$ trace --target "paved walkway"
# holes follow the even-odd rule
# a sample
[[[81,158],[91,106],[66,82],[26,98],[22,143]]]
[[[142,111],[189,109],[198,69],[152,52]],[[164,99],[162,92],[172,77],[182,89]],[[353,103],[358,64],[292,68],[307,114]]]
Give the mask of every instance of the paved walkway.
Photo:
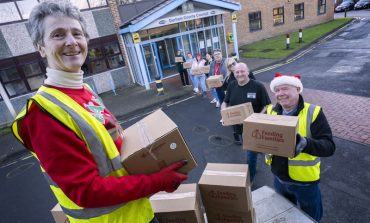
[[[305,100],[310,103],[319,105],[322,107],[330,125],[334,136],[340,138],[363,144],[370,146],[370,98],[342,94],[318,90],[304,88],[302,94]],[[269,84],[264,83],[266,88],[268,91],[273,102],[276,102],[273,95],[269,89]],[[258,80],[258,75],[256,77]]]

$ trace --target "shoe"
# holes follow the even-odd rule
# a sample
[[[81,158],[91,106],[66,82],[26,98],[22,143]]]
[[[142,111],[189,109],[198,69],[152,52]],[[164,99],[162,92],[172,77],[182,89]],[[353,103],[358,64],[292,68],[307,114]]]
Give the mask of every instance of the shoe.
[[[195,94],[198,94],[199,93],[199,89],[198,88],[194,88],[193,90]]]
[[[240,135],[236,133],[234,133],[234,144],[238,145],[242,145],[242,139],[241,135]]]
[[[215,98],[211,101],[209,102],[212,104],[217,102],[217,100]]]
[[[220,104],[217,100],[216,104],[216,108],[219,108],[220,106]]]
[[[207,92],[203,92],[202,94],[202,98],[205,99],[209,98],[208,97]]]

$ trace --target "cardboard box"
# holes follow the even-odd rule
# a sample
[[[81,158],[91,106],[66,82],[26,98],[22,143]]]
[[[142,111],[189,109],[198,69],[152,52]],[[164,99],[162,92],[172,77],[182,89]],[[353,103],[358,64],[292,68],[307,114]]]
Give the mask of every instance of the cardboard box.
[[[175,62],[184,62],[183,59],[183,57],[175,57]]]
[[[254,208],[252,208],[252,209],[245,212],[240,212],[232,211],[221,209],[207,209],[206,218],[207,216],[208,223],[255,223],[257,222]]]
[[[294,157],[296,141],[296,136],[298,128],[298,117],[294,116],[275,115],[271,115],[256,113],[254,113],[244,120],[243,129],[243,148],[249,150],[286,157]]]
[[[274,190],[267,186],[264,186],[252,192],[253,207],[254,207],[256,214],[257,221],[260,223],[286,222],[312,223],[315,221],[305,213],[299,209],[293,204],[285,198],[274,191]]]
[[[204,74],[201,69],[202,68],[194,68],[196,69],[191,69],[191,74],[194,75],[200,75]]]
[[[183,64],[183,68],[187,69],[191,69],[192,66],[192,62],[186,62],[184,63]]]
[[[69,223],[69,221],[64,213],[61,208],[60,204],[58,203],[52,208],[51,213],[55,221],[55,223]]]
[[[243,121],[252,114],[254,113],[252,105],[249,101],[248,103],[246,103],[238,105],[228,107],[222,110],[221,111],[222,120],[223,120],[225,126],[228,126],[238,124],[243,124]]]
[[[208,74],[210,70],[210,66],[208,65],[206,66],[204,66],[200,68],[201,72],[205,74]]]
[[[188,160],[188,164],[179,169],[179,172],[183,173],[187,173],[197,166],[196,162],[186,144],[176,124],[161,110],[157,110],[128,128],[123,133],[123,147],[121,153],[121,161],[125,169],[131,174],[148,174],[156,172],[165,167],[177,161]]]
[[[201,202],[197,184],[181,184],[177,190],[172,193],[160,192],[154,195],[150,199],[150,201],[154,211],[155,215],[159,222],[170,222],[193,223],[204,223],[204,217],[201,208]]]
[[[252,208],[252,204],[248,168],[248,164],[222,164],[208,163],[198,183],[202,199],[206,212],[210,209],[219,209],[240,212],[247,212]]]
[[[206,82],[209,88],[212,88],[221,87],[223,83],[223,76],[221,75],[212,75],[214,76],[209,76],[206,80]]]

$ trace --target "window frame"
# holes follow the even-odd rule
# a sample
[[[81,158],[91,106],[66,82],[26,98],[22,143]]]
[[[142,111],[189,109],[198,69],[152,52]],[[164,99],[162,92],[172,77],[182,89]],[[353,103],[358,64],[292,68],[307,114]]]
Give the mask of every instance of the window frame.
[[[20,0],[7,0],[9,1],[0,2],[0,7],[2,3],[3,4],[8,3],[12,3],[15,5],[18,15],[18,17],[21,18],[16,20],[5,22],[1,22],[0,20],[0,25],[6,25],[21,22],[23,22],[28,20],[28,18],[23,18],[20,8],[17,3],[18,2],[22,1]],[[88,8],[80,9],[80,11],[85,11],[95,9],[97,9],[109,7],[108,5],[108,1],[107,0],[103,0],[106,4],[101,6],[93,7],[91,7],[90,2],[90,0],[82,0],[87,2]],[[40,0],[35,0],[39,3],[40,3]]]
[[[256,11],[248,13],[249,27],[249,31],[251,32],[255,32],[261,30],[262,30],[262,15],[261,11]],[[252,29],[251,23],[255,21],[259,21],[259,29]],[[253,20],[251,20],[251,16],[258,14],[256,15],[258,15],[258,19],[254,19],[257,17],[254,16]]]
[[[5,59],[4,60],[0,60],[0,64],[1,70],[5,70],[13,68],[17,71],[18,76],[17,79],[12,80],[8,81],[3,81],[2,77],[0,75],[0,81],[3,86],[8,97],[11,98],[17,97],[23,95],[37,91],[39,87],[32,89],[28,81],[28,79],[40,76],[42,76],[46,79],[46,67],[43,60],[38,52],[28,54],[19,56]],[[11,83],[18,82],[20,81],[23,82],[23,83],[26,88],[27,92],[23,93],[17,93],[13,95],[12,94],[11,96],[6,87],[6,85]],[[25,73],[23,69],[24,66],[29,64],[33,64],[34,63],[38,64],[40,69],[40,73],[35,74],[28,76]]]
[[[100,73],[126,66],[126,62],[124,58],[120,47],[118,38],[116,34],[113,35],[107,36],[95,39],[90,40],[88,48],[89,50],[94,48],[98,48],[102,52],[102,56],[97,58],[91,59],[88,51],[87,56],[85,63],[89,71],[84,73],[84,77],[91,76]],[[111,67],[109,62],[108,60],[113,57],[118,56],[117,55],[122,57],[123,62],[122,66],[115,67]],[[102,61],[100,60],[104,60],[105,65],[107,69],[100,71],[97,72],[92,70],[92,63],[98,61]],[[106,54],[104,47],[107,46],[111,45],[113,43],[117,44],[117,46],[119,51],[116,53],[110,54]]]
[[[304,10],[305,12],[304,2],[296,4],[294,4],[294,20],[296,21],[303,20],[305,18],[305,14]],[[302,13],[302,17],[298,17],[297,19],[297,15],[296,12],[300,12]],[[303,6],[299,8],[299,10],[296,9],[297,6]]]
[[[318,0],[318,3],[317,14],[320,15],[326,14],[327,2],[326,0]],[[321,12],[321,8],[323,7],[324,8],[323,12]]]
[[[284,25],[285,23],[284,6],[279,7],[273,8],[273,26],[277,26]],[[274,16],[278,16],[281,15],[282,15],[282,22],[280,23],[275,23]],[[275,14],[275,10],[279,11],[278,12],[278,14]],[[280,9],[282,9],[282,13],[280,14]]]

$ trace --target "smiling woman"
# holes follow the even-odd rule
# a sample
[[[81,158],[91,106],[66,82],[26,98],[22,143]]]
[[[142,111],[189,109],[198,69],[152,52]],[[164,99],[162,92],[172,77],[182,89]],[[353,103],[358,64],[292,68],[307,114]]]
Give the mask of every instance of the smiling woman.
[[[85,23],[77,7],[73,6],[69,1],[53,0],[40,3],[31,12],[29,22],[33,43],[37,48],[41,56],[47,60],[46,79],[35,95],[28,100],[26,108],[17,117],[12,126],[13,133],[17,138],[40,161],[43,173],[62,208],[71,223],[85,223],[93,221],[101,223],[120,222],[134,222],[141,223],[156,222],[148,198],[152,194],[162,191],[173,192],[182,181],[186,180],[187,176],[176,172],[186,163],[181,161],[173,164],[156,173],[148,175],[143,174],[126,176],[127,172],[122,166],[119,158],[123,143],[122,134],[123,130],[115,117],[104,105],[100,98],[88,86],[83,84],[83,72],[81,68],[85,62],[88,52],[90,57],[96,59],[95,62],[102,59],[102,55],[108,55],[108,67],[116,67],[121,62],[117,57],[119,51],[117,46],[111,42],[105,42],[102,48],[96,47],[89,53],[87,44],[88,40]],[[31,67],[24,72],[33,73]]]

